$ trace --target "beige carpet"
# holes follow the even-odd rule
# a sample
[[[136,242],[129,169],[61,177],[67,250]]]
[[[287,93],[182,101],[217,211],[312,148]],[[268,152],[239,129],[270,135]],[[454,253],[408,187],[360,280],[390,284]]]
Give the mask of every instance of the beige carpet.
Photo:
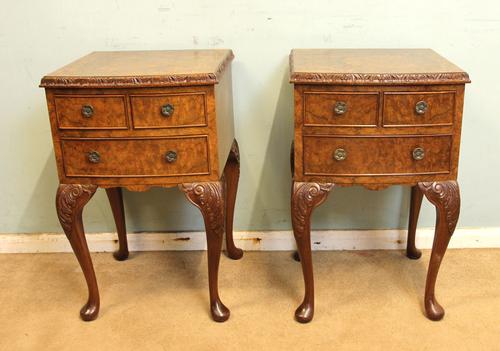
[[[418,261],[407,260],[400,251],[314,252],[316,286],[316,314],[312,323],[303,325],[293,321],[293,311],[302,299],[303,287],[300,264],[291,260],[291,252],[247,252],[241,261],[233,261],[224,256],[221,261],[220,288],[222,300],[232,310],[231,318],[224,324],[213,323],[209,316],[206,265],[206,252],[134,252],[128,261],[116,262],[110,254],[93,254],[101,295],[101,310],[99,318],[92,322],[81,322],[78,312],[87,295],[82,274],[74,256],[70,254],[36,254],[0,255],[0,350],[291,350],[500,350],[500,250],[448,250],[438,281],[437,296],[447,312],[442,322],[431,322],[423,316],[422,301],[429,251]]]

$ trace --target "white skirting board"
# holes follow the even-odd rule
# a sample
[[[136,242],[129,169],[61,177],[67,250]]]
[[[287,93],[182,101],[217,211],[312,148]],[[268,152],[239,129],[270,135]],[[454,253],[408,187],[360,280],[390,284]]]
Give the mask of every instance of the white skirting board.
[[[318,230],[311,233],[312,250],[381,250],[404,249],[406,245],[406,230]],[[181,232],[171,233],[164,233],[131,233],[127,235],[130,251],[163,251],[206,250],[205,232]],[[30,253],[71,252],[71,248],[64,234],[54,233],[35,233],[31,234],[0,234],[0,253]],[[284,251],[296,249],[292,231],[239,231],[234,233],[236,245],[244,250],[253,251]],[[460,228],[456,230],[451,240],[449,248],[500,248],[500,227],[488,228]],[[117,238],[116,233],[95,233],[86,235],[90,251],[95,252],[110,252],[117,249]],[[416,242],[418,248],[427,249],[431,248],[434,234],[433,229],[418,229]]]

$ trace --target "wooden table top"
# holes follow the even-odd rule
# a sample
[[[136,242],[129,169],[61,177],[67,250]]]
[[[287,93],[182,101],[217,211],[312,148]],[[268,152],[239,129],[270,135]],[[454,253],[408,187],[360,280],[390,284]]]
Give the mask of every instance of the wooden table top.
[[[379,84],[462,84],[470,82],[468,74],[458,67],[430,49],[292,49],[290,56],[290,79],[291,83],[350,84],[364,84],[368,85]]]
[[[234,57],[231,50],[221,49],[219,50],[178,50],[156,51],[124,51],[94,52],[71,63],[42,78],[41,87],[71,88],[140,87],[155,87],[179,85],[197,85],[216,84],[225,67]]]

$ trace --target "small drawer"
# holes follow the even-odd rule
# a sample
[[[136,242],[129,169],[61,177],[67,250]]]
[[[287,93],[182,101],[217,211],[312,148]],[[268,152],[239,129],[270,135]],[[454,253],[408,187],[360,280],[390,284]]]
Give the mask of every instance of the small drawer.
[[[117,95],[95,96],[96,95],[88,96],[80,95],[76,96],[60,95],[54,98],[58,129],[92,129],[96,130],[119,129],[128,129],[127,121],[125,96]]]
[[[206,93],[180,93],[178,94],[144,95],[135,95],[130,97],[132,113],[133,123],[135,129],[174,128],[179,127],[193,127],[206,126]]]
[[[340,92],[304,92],[304,126],[315,126],[374,127],[377,125],[379,92],[350,92],[346,93]]]
[[[452,125],[455,108],[455,92],[451,91],[445,91],[441,92],[427,92],[423,93],[405,92],[384,92],[383,126],[388,127],[419,126],[448,126]]]
[[[440,174],[446,174],[450,172],[450,156],[452,137],[448,135],[441,135],[437,136],[430,136],[408,137],[404,136],[376,137],[338,137],[316,136],[303,136],[304,175],[321,175],[344,176],[397,175]]]
[[[157,177],[189,175],[204,175],[209,174],[208,136],[183,138],[125,139],[66,139],[61,141],[65,174],[69,177]]]

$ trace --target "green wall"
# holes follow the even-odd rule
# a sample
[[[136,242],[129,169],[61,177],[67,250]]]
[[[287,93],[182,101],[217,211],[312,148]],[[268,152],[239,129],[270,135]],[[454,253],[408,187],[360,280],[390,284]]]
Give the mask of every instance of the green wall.
[[[0,24],[0,150],[0,233],[62,232],[53,209],[57,178],[44,93],[37,85],[43,75],[91,51],[111,50],[207,48],[232,48],[236,56],[233,62],[233,81],[236,134],[241,148],[241,176],[236,209],[235,227],[239,230],[290,229],[289,202],[290,189],[289,150],[292,134],[292,87],[288,82],[288,52],[295,47],[428,47],[434,49],[469,72],[472,82],[466,89],[459,179],[462,191],[462,212],[459,227],[500,226],[500,207],[497,203],[500,142],[499,93],[500,69],[500,5],[495,1],[421,1],[417,2],[391,1],[228,1],[105,1],[89,0],[84,2],[19,0],[2,3],[2,20]],[[407,222],[409,188],[395,187],[376,192],[354,187],[335,189],[327,201],[314,215],[314,228],[342,228],[346,229],[403,228]],[[203,228],[200,213],[187,202],[176,188],[124,194],[129,231],[199,230]],[[85,225],[89,232],[114,231],[113,221],[104,191],[100,190],[85,210]],[[434,223],[434,210],[426,203],[423,207],[420,225],[429,227]]]

